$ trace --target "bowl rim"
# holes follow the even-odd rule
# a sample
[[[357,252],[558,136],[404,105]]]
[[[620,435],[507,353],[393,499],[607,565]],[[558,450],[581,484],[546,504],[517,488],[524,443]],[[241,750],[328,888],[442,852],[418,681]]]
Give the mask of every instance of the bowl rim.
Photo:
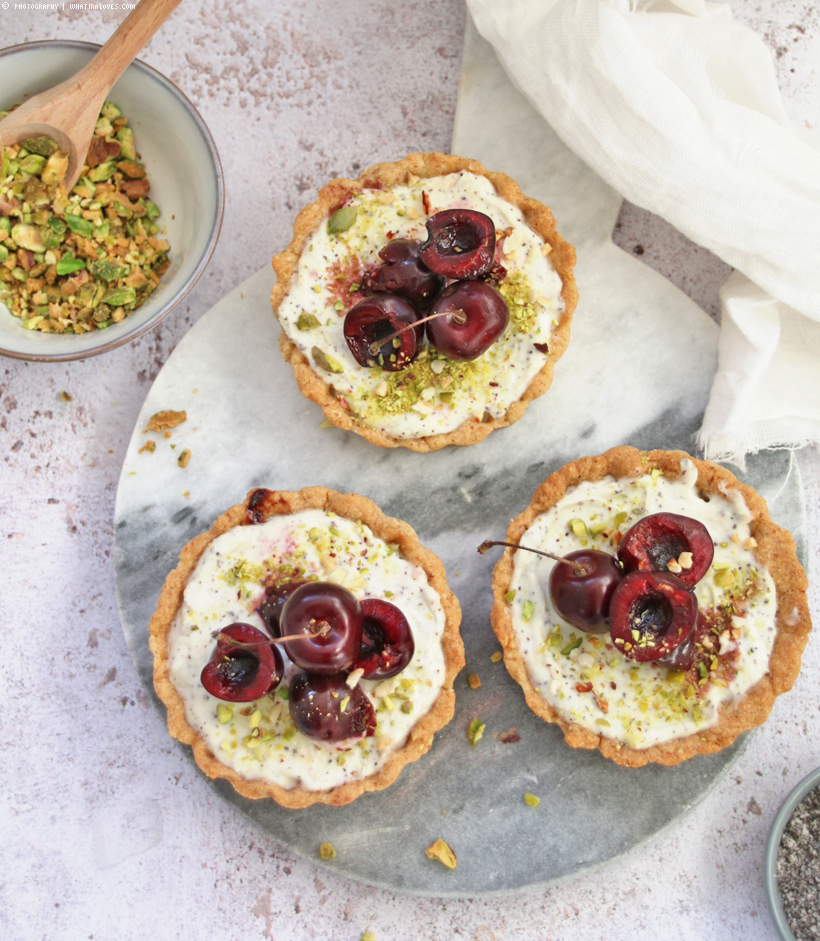
[[[785,941],[797,941],[789,925],[783,906],[776,875],[777,854],[784,830],[798,804],[813,790],[820,785],[820,766],[805,776],[789,793],[775,816],[766,846],[764,860],[764,880],[766,895],[770,911],[781,938]]]
[[[213,254],[220,234],[224,213],[225,192],[223,168],[214,140],[205,122],[193,102],[169,79],[156,69],[139,59],[134,59],[128,68],[135,66],[162,85],[186,107],[205,143],[213,166],[216,189],[215,212],[211,232],[203,253],[194,269],[173,298],[142,326],[91,349],[81,351],[50,353],[24,353],[0,348],[0,355],[13,359],[34,362],[66,362],[86,359],[111,350],[136,339],[159,324],[186,298],[202,274]],[[96,53],[103,44],[74,40],[48,39],[22,43],[0,49],[0,59],[24,51],[47,47],[59,47]]]

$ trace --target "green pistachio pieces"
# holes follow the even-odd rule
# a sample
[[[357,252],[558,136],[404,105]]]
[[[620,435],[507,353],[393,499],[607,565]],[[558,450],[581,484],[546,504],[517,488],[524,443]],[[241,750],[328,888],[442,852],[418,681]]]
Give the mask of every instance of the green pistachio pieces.
[[[90,272],[94,277],[107,282],[114,281],[125,276],[126,270],[123,266],[103,260],[98,260],[90,263],[88,267]]]
[[[354,224],[357,214],[357,209],[352,206],[346,206],[333,213],[328,222],[327,230],[329,235],[338,235],[348,230]]]
[[[136,292],[134,288],[124,284],[123,286],[110,289],[103,295],[102,302],[112,307],[125,306],[136,302]]]
[[[537,807],[541,803],[540,798],[530,793],[525,793],[524,798],[524,802],[529,806],[533,808]]]
[[[25,223],[21,223],[14,226],[11,231],[11,237],[18,247],[35,252],[44,252],[46,248],[43,242],[42,235],[39,228]]]
[[[19,161],[19,166],[20,170],[33,175],[37,175],[41,174],[46,164],[46,158],[37,154],[30,154]]]
[[[534,611],[534,603],[529,599],[524,601],[522,608],[522,618],[527,621],[531,619]]]
[[[90,238],[93,236],[94,228],[91,222],[77,215],[66,213],[65,219],[68,226],[72,232],[85,238]]]
[[[442,839],[438,839],[429,847],[425,851],[425,855],[431,859],[437,860],[451,870],[456,868],[457,863],[457,859],[456,855],[450,846]]]
[[[332,373],[343,373],[343,367],[338,361],[324,353],[319,347],[314,346],[311,351],[314,362],[321,368]]]
[[[467,736],[472,748],[476,747],[478,742],[483,736],[485,728],[485,723],[481,723],[478,718],[474,718],[471,722],[468,728]]]
[[[70,255],[67,255],[56,264],[57,275],[65,275],[73,273],[86,268],[86,262],[82,259],[77,259]]]
[[[319,855],[322,860],[329,861],[334,859],[337,854],[333,845],[329,842],[323,842],[319,848]]]
[[[41,136],[28,139],[22,142],[21,146],[31,154],[39,155],[44,158],[50,157],[58,148],[56,143],[50,138],[46,136]]]
[[[302,312],[296,322],[297,329],[301,331],[306,331],[321,326],[320,322],[315,315]]]

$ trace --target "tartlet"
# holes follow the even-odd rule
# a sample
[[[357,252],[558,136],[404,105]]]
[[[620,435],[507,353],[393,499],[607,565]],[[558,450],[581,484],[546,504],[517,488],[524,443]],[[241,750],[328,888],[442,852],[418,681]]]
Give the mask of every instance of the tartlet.
[[[357,180],[335,179],[319,192],[317,201],[301,211],[295,220],[293,240],[285,251],[272,258],[277,278],[271,304],[282,328],[280,350],[293,369],[300,391],[321,406],[328,421],[383,447],[402,446],[420,452],[435,451],[447,445],[469,445],[520,419],[531,401],[544,393],[552,382],[554,365],[566,349],[577,292],[573,276],[575,249],[559,235],[549,208],[522,194],[517,184],[505,174],[489,172],[475,161],[437,153],[427,153],[369,167]],[[380,264],[378,253],[392,238],[426,239],[425,223],[434,213],[453,206],[477,209],[491,216],[497,229],[496,268],[490,280],[499,287],[510,308],[510,326],[490,350],[471,363],[451,361],[426,345],[416,361],[400,372],[384,373],[358,365],[344,341],[343,322],[347,311],[363,297],[368,274]],[[328,233],[328,223],[343,206],[356,208],[355,221],[338,234]]]
[[[507,548],[494,569],[492,625],[502,645],[507,669],[523,689],[528,706],[540,717],[560,727],[569,746],[598,750],[622,766],[639,767],[651,762],[672,766],[693,756],[718,751],[767,718],[777,695],[793,686],[811,625],[806,597],[807,577],[797,560],[793,536],[770,520],[765,500],[723,468],[677,451],[642,452],[622,446],[599,456],[580,459],[560,468],[538,487],[528,508],[510,523],[507,541],[560,554],[586,547],[615,553],[620,540],[636,521],[653,512],[674,512],[705,523],[714,543],[714,561],[694,590],[700,607],[696,664],[686,671],[628,658],[608,634],[589,634],[572,627],[557,613],[546,586],[553,563],[527,551]]]
[[[197,765],[211,778],[226,778],[240,794],[250,798],[270,797],[287,808],[301,808],[317,802],[345,805],[363,793],[388,787],[406,764],[416,760],[431,747],[434,733],[448,723],[454,712],[453,679],[464,664],[459,603],[448,587],[442,562],[421,544],[409,524],[386,516],[367,498],[314,487],[295,492],[258,489],[219,517],[210,530],[189,542],[181,551],[179,565],[168,575],[150,624],[150,646],[154,656],[154,686],[166,706],[170,734],[192,748]],[[359,681],[376,708],[378,723],[375,736],[331,746],[306,737],[293,726],[288,714],[288,687],[296,670],[285,657],[285,678],[277,689],[251,704],[221,703],[201,686],[198,676],[215,649],[212,634],[235,620],[263,627],[258,609],[267,585],[295,576],[337,582],[360,598],[391,597],[411,621],[415,640],[414,658],[385,693],[385,682]]]

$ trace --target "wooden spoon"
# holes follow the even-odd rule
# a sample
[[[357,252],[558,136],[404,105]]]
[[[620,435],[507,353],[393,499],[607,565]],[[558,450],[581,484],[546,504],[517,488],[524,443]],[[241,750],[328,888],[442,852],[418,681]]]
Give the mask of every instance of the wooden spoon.
[[[80,175],[91,141],[100,110],[111,88],[134,58],[182,0],[140,0],[111,37],[86,66],[69,79],[49,90],[35,95],[0,121],[0,147],[38,136],[49,136],[70,159],[64,183],[66,192],[70,192]]]

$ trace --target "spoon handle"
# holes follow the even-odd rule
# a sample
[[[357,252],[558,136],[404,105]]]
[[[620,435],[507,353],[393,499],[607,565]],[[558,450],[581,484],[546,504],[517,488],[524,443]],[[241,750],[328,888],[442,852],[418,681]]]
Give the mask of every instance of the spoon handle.
[[[74,78],[82,82],[84,95],[90,100],[103,100],[110,89],[132,61],[179,4],[182,0],[141,0],[129,14],[95,56]]]

